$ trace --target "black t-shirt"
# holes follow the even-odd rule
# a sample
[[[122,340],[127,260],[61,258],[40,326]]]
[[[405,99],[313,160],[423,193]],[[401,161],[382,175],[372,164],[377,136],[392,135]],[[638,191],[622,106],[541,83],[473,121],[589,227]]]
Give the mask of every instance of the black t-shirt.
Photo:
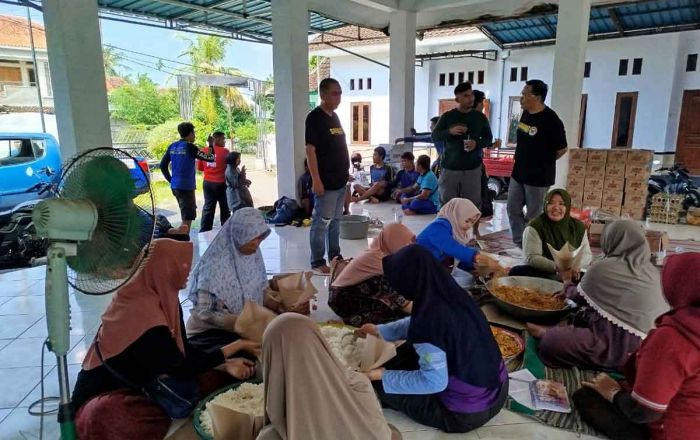
[[[543,111],[533,114],[523,111],[517,130],[517,145],[515,153],[515,162],[512,175],[518,183],[541,187],[553,185],[555,181],[556,164],[556,151],[567,147],[566,133],[562,122],[554,111],[546,106]]]
[[[338,116],[334,113],[330,117],[321,107],[317,107],[307,115],[306,121],[305,142],[315,147],[318,169],[321,180],[325,189],[330,190],[337,190],[342,188],[347,184],[348,170],[350,166],[349,157],[345,135]]]

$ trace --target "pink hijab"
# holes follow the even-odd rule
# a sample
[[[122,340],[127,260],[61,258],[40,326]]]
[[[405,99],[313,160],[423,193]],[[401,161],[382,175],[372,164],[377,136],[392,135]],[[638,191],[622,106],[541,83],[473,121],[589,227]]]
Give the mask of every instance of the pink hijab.
[[[444,204],[438,213],[437,217],[446,219],[450,222],[454,239],[463,245],[467,245],[472,238],[473,232],[473,225],[479,221],[481,213],[477,207],[468,199],[454,198]],[[461,226],[466,224],[468,227],[465,231]]]
[[[350,262],[333,282],[331,287],[345,287],[357,284],[370,278],[383,274],[382,264],[382,260],[385,256],[392,255],[402,248],[415,242],[415,234],[403,224],[393,223],[385,226],[376,238],[371,243],[368,249],[362,254]]]
[[[192,262],[193,246],[191,242],[181,242],[169,239],[154,240],[145,264],[130,281],[117,291],[108,307],[101,318],[102,326],[99,332],[100,348],[103,358],[108,359],[119,354],[151,328],[164,325],[169,328],[172,336],[181,352],[185,353],[184,342],[182,338],[180,308],[178,293],[186,284]],[[101,365],[93,342],[83,362],[83,369],[90,370]]]

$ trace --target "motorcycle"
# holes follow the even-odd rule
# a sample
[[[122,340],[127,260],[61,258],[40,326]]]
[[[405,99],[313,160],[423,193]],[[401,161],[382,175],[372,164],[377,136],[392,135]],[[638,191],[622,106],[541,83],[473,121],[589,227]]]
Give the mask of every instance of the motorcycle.
[[[664,174],[656,174],[651,176],[648,180],[648,206],[650,205],[653,195],[664,192],[671,194],[678,194],[685,195],[682,204],[683,210],[687,211],[691,207],[700,207],[700,190],[693,180],[690,176],[688,171],[681,163],[677,163],[671,168],[661,168],[657,171],[664,172]]]

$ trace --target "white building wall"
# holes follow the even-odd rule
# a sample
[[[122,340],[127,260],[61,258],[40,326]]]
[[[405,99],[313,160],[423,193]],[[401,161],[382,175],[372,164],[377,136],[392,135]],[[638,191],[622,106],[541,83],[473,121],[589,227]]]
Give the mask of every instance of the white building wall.
[[[36,87],[30,85],[28,71],[33,61],[32,57],[31,50],[27,48],[7,47],[0,47],[0,59],[7,60],[19,61],[20,65],[14,64],[7,64],[7,66],[14,67],[21,67],[22,85],[5,85],[0,92],[0,105],[19,106],[38,106],[38,99]],[[44,107],[53,107],[53,95],[50,80],[47,75],[48,71],[48,57],[45,49],[36,50],[37,65],[35,69],[35,74],[41,88]]]

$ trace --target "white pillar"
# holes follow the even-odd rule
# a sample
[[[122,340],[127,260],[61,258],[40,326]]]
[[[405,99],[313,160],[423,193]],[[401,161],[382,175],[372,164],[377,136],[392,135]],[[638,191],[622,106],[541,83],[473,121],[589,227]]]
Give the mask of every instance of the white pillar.
[[[563,123],[566,130],[569,149],[578,147],[580,109],[584,67],[590,14],[591,0],[560,0],[559,4],[557,29],[553,73],[551,107],[559,116]],[[569,157],[568,153],[557,161],[556,181],[555,186],[565,187],[567,178]]]
[[[305,118],[309,110],[308,65],[308,34],[309,22],[308,9],[306,0],[272,0],[273,40],[273,71],[275,83],[275,130],[277,163],[278,197],[285,196],[296,198],[297,179],[303,172],[303,163],[305,156]]]
[[[390,103],[389,128],[390,142],[397,138],[406,136],[414,125],[415,66],[416,44],[416,12],[400,10],[391,13],[389,30],[390,34],[390,85],[389,89]]]
[[[93,0],[44,0],[42,4],[43,8],[55,108],[62,155],[64,160],[69,158],[77,152],[98,147],[112,147],[111,136],[97,3]]]

